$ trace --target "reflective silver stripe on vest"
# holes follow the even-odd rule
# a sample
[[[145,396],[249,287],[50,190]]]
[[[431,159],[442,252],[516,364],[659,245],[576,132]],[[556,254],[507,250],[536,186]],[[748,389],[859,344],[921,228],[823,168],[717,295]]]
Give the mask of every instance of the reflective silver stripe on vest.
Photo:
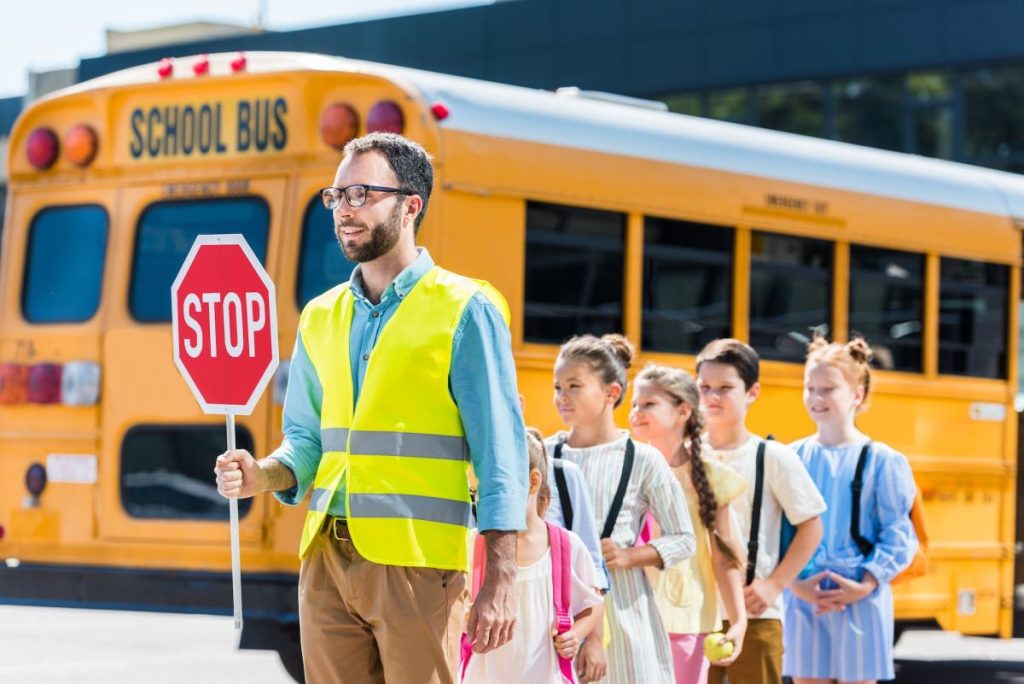
[[[347,447],[349,431],[349,428],[321,428],[321,447],[323,452],[338,451],[345,451]]]
[[[464,437],[417,433],[384,431],[353,431],[349,441],[349,430],[345,428],[326,428],[321,430],[322,452],[349,450],[352,455],[369,456],[377,455],[388,456],[405,456],[448,460],[469,461],[468,443]]]
[[[325,488],[312,489],[309,508],[312,512],[326,512],[335,491]]]
[[[349,514],[351,518],[388,518],[415,519],[470,527],[471,503],[441,498],[415,495],[388,494],[349,494]]]

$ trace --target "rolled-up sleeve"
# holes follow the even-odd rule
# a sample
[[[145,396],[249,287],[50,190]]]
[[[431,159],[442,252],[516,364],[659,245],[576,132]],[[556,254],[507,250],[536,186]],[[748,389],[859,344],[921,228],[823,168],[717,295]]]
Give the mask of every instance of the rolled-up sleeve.
[[[916,492],[916,485],[908,462],[900,453],[891,452],[879,453],[879,462],[873,482],[877,483],[875,510],[862,512],[877,518],[876,527],[878,535],[874,548],[862,565],[863,570],[871,573],[880,584],[888,583],[911,563],[918,546],[918,541],[909,515]]]
[[[297,505],[312,485],[322,455],[320,436],[320,411],[322,404],[322,386],[312,364],[307,355],[300,334],[297,338],[289,366],[288,385],[283,409],[282,428],[284,438],[281,445],[269,456],[278,460],[293,471],[298,485],[289,490],[273,493],[277,499],[287,505]]]
[[[670,567],[692,556],[695,550],[695,537],[691,518],[683,496],[681,487],[664,460],[660,458],[650,461],[650,465],[641,495],[647,499],[650,509],[662,530],[663,535],[648,542],[659,554],[662,560],[663,567]]]
[[[449,381],[452,395],[459,410],[478,484],[477,505],[478,530],[520,531],[524,529],[528,487],[528,461],[525,430],[519,399],[509,329],[498,309],[483,294],[476,294],[468,304],[453,341],[453,355]]]

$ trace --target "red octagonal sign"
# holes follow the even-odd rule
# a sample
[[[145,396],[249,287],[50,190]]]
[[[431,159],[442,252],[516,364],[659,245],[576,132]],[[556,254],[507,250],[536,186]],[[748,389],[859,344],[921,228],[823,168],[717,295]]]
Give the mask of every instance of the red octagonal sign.
[[[198,235],[171,288],[175,363],[205,413],[249,415],[278,366],[278,344],[274,285],[241,234]]]

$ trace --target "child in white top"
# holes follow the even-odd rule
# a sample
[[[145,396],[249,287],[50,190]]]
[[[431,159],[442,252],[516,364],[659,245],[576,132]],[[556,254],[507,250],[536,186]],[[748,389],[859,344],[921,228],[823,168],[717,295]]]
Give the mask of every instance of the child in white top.
[[[566,531],[570,544],[571,588],[568,608],[574,623],[569,630],[558,635],[554,626],[556,621],[552,582],[553,564],[548,527],[543,518],[550,496],[546,450],[537,431],[531,429],[528,434],[530,470],[526,530],[517,533],[516,624],[513,638],[501,648],[482,654],[473,653],[464,664],[462,682],[500,684],[515,682],[566,684],[559,658],[574,659],[583,641],[603,619],[603,600],[598,591],[599,581],[589,553],[580,538],[570,531]]]

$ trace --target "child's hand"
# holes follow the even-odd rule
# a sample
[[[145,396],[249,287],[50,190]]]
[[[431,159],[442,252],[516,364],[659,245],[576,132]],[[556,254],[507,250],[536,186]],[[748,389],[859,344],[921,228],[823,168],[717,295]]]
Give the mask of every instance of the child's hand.
[[[594,682],[604,679],[607,669],[607,659],[601,640],[597,638],[588,638],[584,642],[576,662],[576,671],[581,683]]]
[[[826,590],[819,590],[817,594],[818,614],[835,610],[843,610],[845,606],[859,601],[865,598],[877,588],[879,582],[869,573],[865,574],[863,580],[859,582],[830,572],[826,576],[835,583],[838,588]]]
[[[558,634],[556,629],[552,627],[552,633],[555,648],[561,658],[574,659],[579,650],[580,642],[574,629],[572,628],[561,634]]]
[[[819,583],[826,575],[828,571],[821,571],[802,580],[798,579],[790,586],[790,590],[795,596],[808,603],[813,605],[817,603],[819,591]]]
[[[747,625],[745,620],[732,625],[729,630],[724,634],[724,639],[733,643],[734,647],[733,653],[728,657],[714,663],[718,667],[727,667],[735,662],[742,651]]]
[[[601,540],[601,551],[607,567],[610,569],[624,569],[629,567],[627,549],[620,546],[609,538],[605,538]]]
[[[748,616],[754,618],[758,617],[766,611],[775,601],[781,592],[781,588],[771,580],[767,580],[755,578],[753,582],[744,589],[744,597]]]

